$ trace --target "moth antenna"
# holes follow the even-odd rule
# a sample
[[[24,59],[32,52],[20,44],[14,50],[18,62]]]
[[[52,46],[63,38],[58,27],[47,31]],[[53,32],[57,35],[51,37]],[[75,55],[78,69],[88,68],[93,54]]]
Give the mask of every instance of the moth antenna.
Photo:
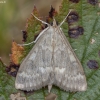
[[[46,23],[48,22],[43,21],[37,17],[32,13],[31,14],[33,17],[34,15],[34,18],[41,22],[41,23],[46,24],[49,26],[51,24]]]
[[[36,39],[34,39],[36,40],[26,44],[17,44],[20,46],[25,46],[29,45],[33,43],[36,43],[39,38],[40,38],[43,33],[45,33],[46,29],[47,31],[49,27],[48,27],[41,32],[40,33]]]
[[[17,44],[20,46],[26,46],[34,43],[34,41],[31,42],[26,44]]]
[[[61,26],[66,20],[66,19],[72,10],[70,10],[67,15],[64,19],[60,24],[59,27],[61,27]]]

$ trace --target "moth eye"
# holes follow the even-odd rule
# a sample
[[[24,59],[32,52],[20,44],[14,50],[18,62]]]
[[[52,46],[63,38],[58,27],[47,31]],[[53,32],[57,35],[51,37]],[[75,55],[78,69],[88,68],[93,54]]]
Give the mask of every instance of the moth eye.
[[[74,3],[77,3],[81,0],[68,0]]]

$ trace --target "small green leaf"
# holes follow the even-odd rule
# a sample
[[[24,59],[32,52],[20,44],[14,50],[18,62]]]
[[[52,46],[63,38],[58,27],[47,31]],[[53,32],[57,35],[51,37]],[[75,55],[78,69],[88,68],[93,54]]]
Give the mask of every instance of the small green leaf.
[[[14,85],[15,79],[7,74],[5,70],[6,66],[3,64],[1,60],[0,61],[0,100],[10,100],[10,94],[15,93],[18,91],[16,90]]]

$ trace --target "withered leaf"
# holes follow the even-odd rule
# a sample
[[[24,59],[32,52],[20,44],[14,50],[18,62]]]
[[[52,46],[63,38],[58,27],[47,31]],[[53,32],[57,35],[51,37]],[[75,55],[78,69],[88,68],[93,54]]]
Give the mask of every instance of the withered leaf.
[[[10,58],[12,63],[16,64],[17,66],[20,62],[20,58],[23,57],[24,48],[23,47],[18,45],[17,43],[13,41],[12,44],[11,53],[12,51]]]

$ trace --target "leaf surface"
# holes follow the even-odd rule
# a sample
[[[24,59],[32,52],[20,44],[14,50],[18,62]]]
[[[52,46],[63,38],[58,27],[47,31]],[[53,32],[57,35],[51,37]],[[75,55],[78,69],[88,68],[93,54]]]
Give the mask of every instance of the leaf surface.
[[[66,21],[62,26],[63,32],[64,32],[71,45],[73,49],[76,49],[75,52],[81,63],[85,72],[85,73],[87,80],[88,86],[87,91],[83,92],[76,92],[74,93],[66,92],[62,90],[57,87],[53,86],[51,92],[56,94],[57,96],[57,100],[100,100],[100,68],[96,69],[91,69],[87,66],[87,62],[90,60],[95,60],[98,64],[99,67],[100,65],[100,54],[99,56],[100,48],[100,8],[98,5],[94,5],[88,2],[94,0],[81,0],[77,3],[73,3],[72,1],[74,0],[63,0],[62,5],[59,12],[59,16],[58,14],[55,19],[60,23],[65,17],[70,9],[74,9],[72,10],[78,13],[79,19],[77,22],[73,22],[72,24],[68,24]],[[1,67],[0,73],[1,77],[0,78],[0,100],[9,100],[10,93],[17,92],[17,91],[14,86],[14,81],[16,80],[6,74],[4,65],[1,62],[0,64],[0,69]],[[31,42],[34,38],[35,34],[39,33],[41,28],[41,23],[37,21],[32,17],[31,19],[28,19],[26,27],[28,35],[27,42],[27,43]],[[32,95],[27,95],[27,100],[44,100],[45,96],[48,94],[47,89],[47,87],[34,92]],[[84,29],[84,33],[77,38],[70,38],[68,35],[68,29],[74,27],[78,27],[76,26],[80,26]],[[26,56],[33,46],[34,45],[30,45],[30,46],[25,47],[26,52]],[[94,40],[94,42],[93,43],[90,41]],[[35,12],[36,14],[38,13],[36,12]]]

